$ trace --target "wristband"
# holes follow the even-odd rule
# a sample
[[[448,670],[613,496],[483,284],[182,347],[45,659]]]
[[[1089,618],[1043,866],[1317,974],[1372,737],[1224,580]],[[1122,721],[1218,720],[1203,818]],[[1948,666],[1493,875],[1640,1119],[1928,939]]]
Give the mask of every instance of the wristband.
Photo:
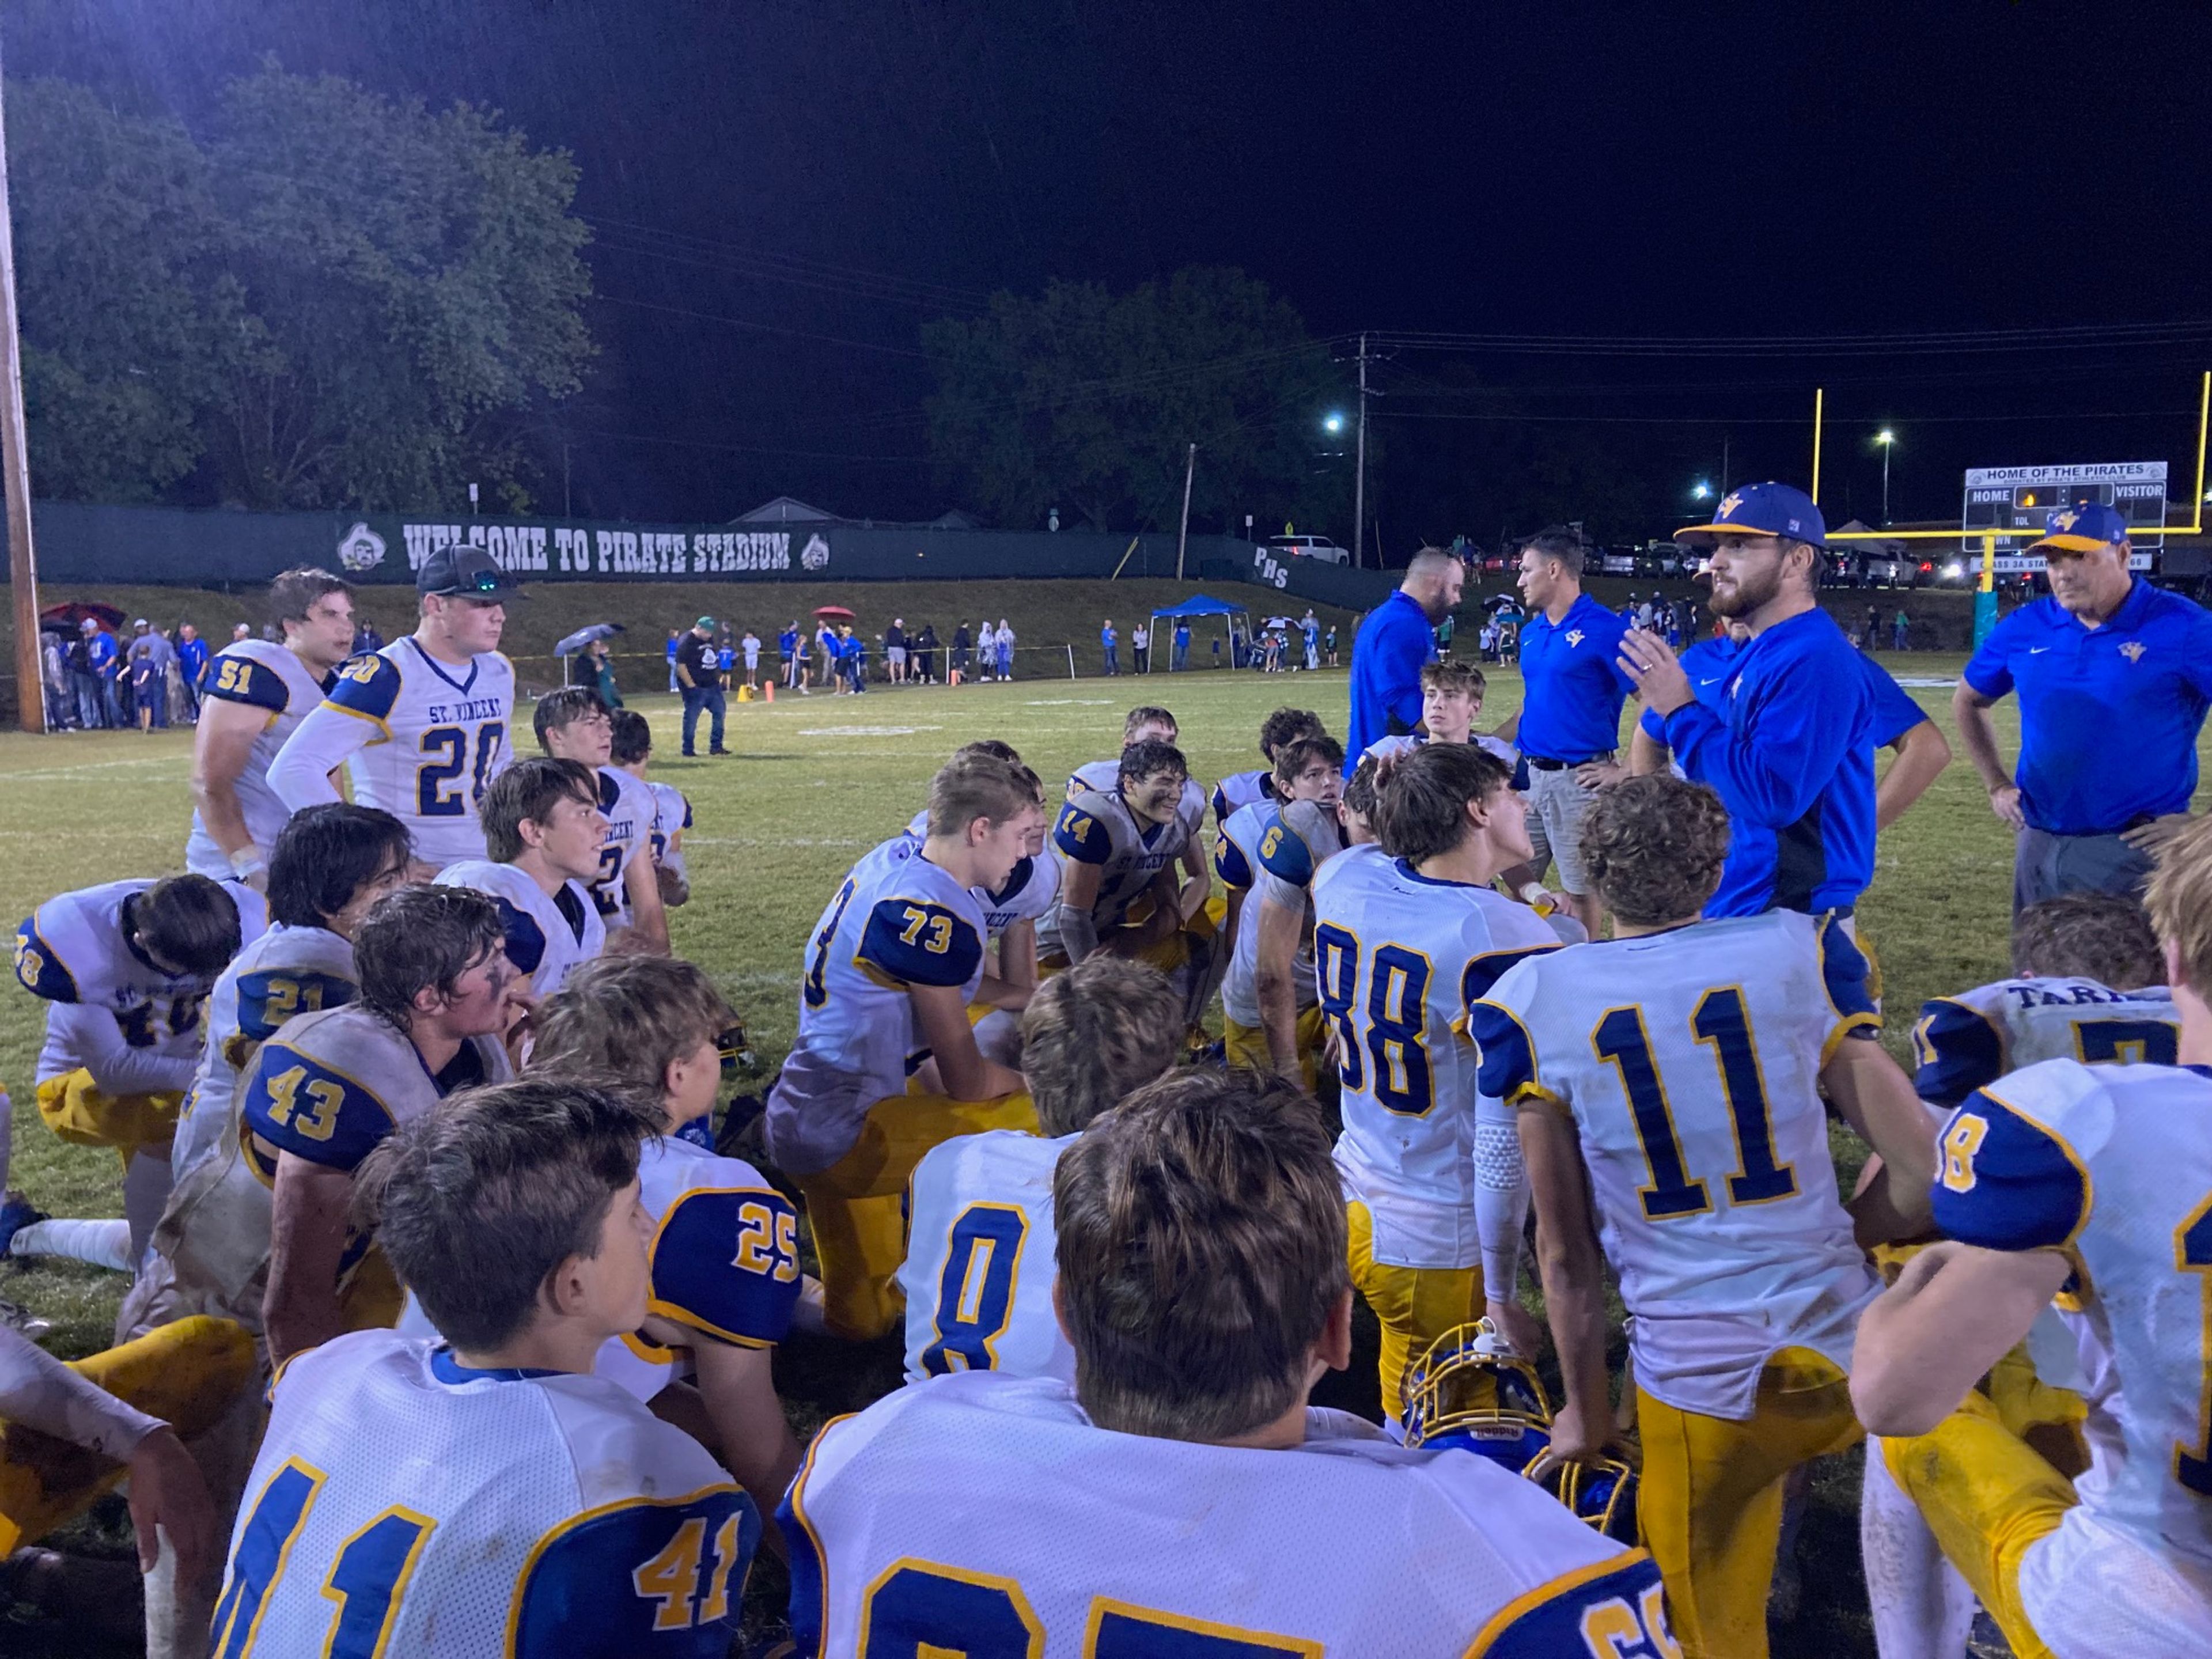
[[[255,875],[265,873],[267,867],[266,861],[258,847],[250,846],[228,855],[228,861],[236,879],[249,882]]]

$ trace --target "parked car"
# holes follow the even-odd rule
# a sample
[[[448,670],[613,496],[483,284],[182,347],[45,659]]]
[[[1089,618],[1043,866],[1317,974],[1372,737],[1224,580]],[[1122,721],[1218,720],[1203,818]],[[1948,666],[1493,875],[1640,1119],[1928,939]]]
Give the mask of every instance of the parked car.
[[[1334,564],[1346,564],[1351,562],[1351,553],[1326,537],[1297,534],[1272,537],[1267,543],[1268,550],[1278,557],[1305,557]]]

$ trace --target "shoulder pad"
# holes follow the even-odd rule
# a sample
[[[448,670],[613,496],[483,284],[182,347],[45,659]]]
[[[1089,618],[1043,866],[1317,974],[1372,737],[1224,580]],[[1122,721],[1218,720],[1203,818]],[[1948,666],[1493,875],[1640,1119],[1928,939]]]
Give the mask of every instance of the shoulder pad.
[[[733,1345],[769,1346],[784,1339],[800,1288],[796,1212],[784,1196],[764,1185],[742,1188],[694,1188],[678,1195],[660,1221],[651,1250],[651,1311]]]
[[[1513,1600],[1483,1629],[1468,1651],[1471,1659],[1549,1659],[1565,1654],[1676,1654],[1681,1652],[1666,1623],[1663,1588],[1655,1563],[1640,1550],[1613,1556],[1570,1572]]]
[[[969,921],[945,906],[927,900],[892,896],[877,901],[865,925],[855,959],[864,970],[872,966],[884,981],[902,987],[915,983],[946,988],[963,985],[981,963],[982,941]]]
[[[1296,888],[1304,889],[1310,885],[1316,867],[1312,852],[1304,838],[1278,817],[1260,838],[1259,862],[1270,874]]]
[[[289,689],[279,671],[234,646],[210,658],[204,669],[198,688],[202,695],[245,703],[279,714],[287,710],[290,699]]]
[[[38,932],[38,918],[35,915],[21,923],[17,931],[14,961],[16,977],[27,990],[46,1000],[59,1003],[76,1003],[81,997],[75,978]]]
[[[279,968],[241,975],[237,982],[237,1017],[240,1034],[254,1043],[267,1041],[284,1022],[297,1015],[343,1006],[355,1000],[357,986],[344,978],[315,970]]]
[[[1941,1131],[1938,1141],[1939,1167],[1932,1191],[1934,1219],[1944,1236],[1990,1249],[2017,1250],[2069,1246],[2087,1218],[2090,1194],[2088,1172],[2059,1129],[2041,1120],[2049,1107],[2063,1116],[2067,1107],[2098,1085],[2088,1069],[2063,1060],[2032,1066],[2001,1081],[1996,1090],[1977,1091],[1960,1105]]]
[[[401,689],[402,675],[397,663],[378,652],[353,657],[339,668],[327,694],[328,702],[380,721],[387,718]]]
[[[391,1111],[365,1085],[278,1039],[264,1042],[254,1057],[241,1092],[241,1116],[246,1126],[270,1145],[314,1164],[344,1170],[354,1169],[395,1127]]]
[[[581,1653],[687,1656],[723,1652],[735,1635],[742,1590],[762,1531],[758,1511],[747,1496],[732,1485],[715,1485],[681,1498],[643,1494],[584,1510],[535,1541],[515,1591],[505,1650],[513,1659],[556,1659]],[[665,1472],[654,1469],[638,1472],[641,1480]]]
[[[1085,790],[1071,796],[1055,821],[1052,837],[1054,846],[1062,854],[1076,861],[1093,865],[1104,865],[1112,855],[1112,839],[1109,827],[1087,809],[1084,798],[1095,792]]]

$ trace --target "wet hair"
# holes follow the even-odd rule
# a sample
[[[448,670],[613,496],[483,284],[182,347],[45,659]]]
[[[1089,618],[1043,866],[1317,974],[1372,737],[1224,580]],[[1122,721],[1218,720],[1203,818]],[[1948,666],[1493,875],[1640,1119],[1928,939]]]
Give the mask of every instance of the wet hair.
[[[1495,756],[1473,744],[1427,744],[1388,757],[1378,775],[1371,825],[1385,853],[1414,865],[1452,851],[1469,832],[1464,808],[1468,802],[1486,800],[1510,786],[1512,772]]]
[[[1344,805],[1371,825],[1377,810],[1377,781],[1381,769],[1377,757],[1363,756],[1346,781],[1342,794]]]
[[[538,700],[532,718],[533,729],[541,749],[546,746],[550,732],[595,714],[611,717],[611,711],[597,690],[584,686],[571,686],[551,692]]]
[[[612,741],[610,758],[612,763],[623,766],[634,765],[648,758],[653,748],[650,724],[643,715],[634,710],[623,708],[611,711]]]
[[[1118,761],[1118,781],[1124,783],[1147,778],[1164,771],[1174,771],[1188,779],[1188,765],[1182,751],[1170,742],[1148,740],[1125,746]]]
[[[937,773],[931,784],[928,812],[928,832],[932,836],[963,835],[969,824],[981,818],[996,825],[1008,823],[1041,802],[1041,785],[1029,769],[987,754],[954,758]]]
[[[526,1074],[591,1079],[617,1085],[659,1108],[668,1066],[691,1054],[738,1023],[736,1015],[702,969],[682,959],[634,954],[596,958],[573,969],[560,988],[539,1004],[532,1018],[536,1036]]]
[[[1076,1359],[1078,1396],[1095,1424],[1117,1431],[1199,1442],[1226,1440],[1274,1420],[1305,1397],[1309,1358],[1349,1285],[1343,1187],[1318,1108],[1296,1085],[1274,1076],[1189,1068],[1159,1079],[1097,1119],[1060,1158],[1054,1182],[1061,1305]]]
[[[1281,745],[1298,738],[1326,734],[1326,725],[1316,711],[1285,707],[1273,711],[1261,724],[1259,735],[1259,747],[1263,757],[1272,763]]]
[[[281,628],[284,623],[305,621],[311,608],[321,599],[331,593],[354,594],[353,586],[332,572],[312,567],[297,567],[283,572],[271,581],[267,599],[269,618]]]
[[[394,1271],[446,1340],[465,1351],[495,1350],[524,1332],[533,1321],[548,1280],[574,1257],[596,1258],[611,1206],[636,1176],[641,1146],[657,1132],[657,1121],[621,1095],[572,1082],[532,1078],[464,1091],[392,1132],[356,1170],[351,1218],[364,1231],[371,1231]]]
[[[1163,725],[1179,734],[1179,724],[1173,714],[1161,707],[1146,705],[1131,708],[1125,718],[1123,741],[1125,747],[1133,741],[1136,733],[1148,725]]]
[[[974,756],[981,756],[1005,761],[1016,765],[1022,765],[1022,757],[1013,746],[1000,740],[986,738],[970,741],[955,750],[952,758],[956,760]]]
[[[236,902],[221,884],[202,875],[188,874],[163,878],[128,901],[124,926],[141,947],[185,976],[211,981],[218,976],[241,947],[242,932]]]
[[[2114,990],[2130,991],[2165,983],[2166,971],[2157,934],[2143,906],[2130,896],[2100,892],[2081,892],[2064,895],[2025,908],[2014,919],[2011,959],[2015,975],[2090,978]]]
[[[396,890],[375,902],[356,930],[354,943],[361,1002],[391,1024],[406,1030],[415,1016],[414,999],[425,989],[450,995],[460,977],[503,945],[504,933],[498,908],[491,897],[466,888],[417,884]]]
[[[477,811],[490,860],[512,864],[526,848],[520,828],[526,820],[544,826],[562,799],[574,799],[596,810],[599,796],[599,775],[582,762],[538,756],[517,760],[493,781],[478,804]]]
[[[1279,793],[1287,790],[1298,776],[1318,759],[1340,771],[1345,757],[1342,746],[1325,732],[1293,738],[1274,750],[1273,774]]]
[[[1186,1025],[1182,1000],[1162,973],[1146,963],[1099,952],[1043,981],[1021,1018],[1022,1069],[1044,1134],[1055,1137],[1078,1133],[1135,1091],[1171,1068],[1178,1055]]]
[[[404,868],[412,855],[410,833],[400,819],[380,809],[335,802],[312,805],[292,815],[276,839],[269,858],[267,896],[271,922],[291,927],[324,927],[364,888],[398,867]]]
[[[1728,813],[1718,795],[1709,787],[1662,773],[1626,779],[1601,793],[1583,825],[1580,845],[1583,864],[1597,892],[1617,916],[1635,926],[1661,926],[1696,917],[1718,888],[1731,837]]]

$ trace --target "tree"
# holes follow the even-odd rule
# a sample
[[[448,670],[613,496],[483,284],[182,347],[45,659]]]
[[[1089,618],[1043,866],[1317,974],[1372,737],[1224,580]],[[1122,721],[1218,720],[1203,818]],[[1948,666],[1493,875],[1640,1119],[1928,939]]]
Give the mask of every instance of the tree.
[[[534,151],[492,113],[460,104],[436,114],[332,77],[295,77],[271,64],[228,88],[214,133],[202,144],[173,121],[125,117],[66,82],[31,82],[9,92],[33,468],[41,494],[122,501],[192,496],[255,507],[456,508],[474,479],[520,511],[529,499],[521,425],[537,407],[574,392],[593,349],[579,310],[591,288],[580,252],[589,231],[569,212],[578,175],[566,154]]]
[[[1071,507],[1095,528],[1158,528],[1176,521],[1188,443],[1200,446],[1192,499],[1193,518],[1224,523],[1242,510],[1307,520],[1347,514],[1348,472],[1318,463],[1319,420],[1342,391],[1341,374],[1289,306],[1239,270],[1195,266],[1117,296],[1097,284],[1054,282],[1036,299],[1000,293],[982,318],[934,321],[923,329],[924,347],[938,360],[939,387],[927,409],[932,457],[1003,524],[1037,524],[1052,505]]]

